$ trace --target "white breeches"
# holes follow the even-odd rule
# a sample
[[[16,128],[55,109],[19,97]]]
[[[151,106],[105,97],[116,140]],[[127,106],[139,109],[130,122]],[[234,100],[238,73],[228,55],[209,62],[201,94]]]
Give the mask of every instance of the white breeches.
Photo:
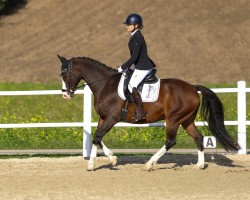
[[[153,69],[147,70],[141,70],[135,69],[128,85],[128,88],[131,94],[132,92],[133,87],[137,88],[138,86],[142,81],[152,70]]]

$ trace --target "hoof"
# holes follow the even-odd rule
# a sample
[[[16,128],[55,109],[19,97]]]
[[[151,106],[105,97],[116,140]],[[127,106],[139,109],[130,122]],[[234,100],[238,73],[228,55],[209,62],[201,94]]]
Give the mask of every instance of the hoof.
[[[94,171],[95,169],[95,164],[93,163],[88,163],[87,171]]]
[[[153,169],[156,165],[156,163],[147,163],[143,168],[144,171],[152,171]]]
[[[146,165],[143,167],[143,171],[151,171],[153,167],[152,165]]]
[[[203,164],[197,164],[192,168],[195,169],[204,169],[205,167],[205,165]]]
[[[95,167],[91,166],[88,166],[87,171],[95,171]]]
[[[113,167],[116,166],[118,158],[116,157],[118,156],[112,156],[112,159],[111,157],[110,161]]]

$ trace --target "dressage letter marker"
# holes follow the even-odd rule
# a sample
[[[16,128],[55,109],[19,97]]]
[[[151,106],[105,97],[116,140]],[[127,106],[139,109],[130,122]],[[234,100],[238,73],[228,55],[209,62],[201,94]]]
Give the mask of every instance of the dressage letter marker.
[[[206,148],[216,148],[216,138],[213,136],[205,136],[203,140],[204,146]]]

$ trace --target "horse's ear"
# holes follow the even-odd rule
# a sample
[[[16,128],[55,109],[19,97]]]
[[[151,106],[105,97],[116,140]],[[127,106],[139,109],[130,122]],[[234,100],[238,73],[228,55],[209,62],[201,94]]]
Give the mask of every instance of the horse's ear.
[[[68,62],[67,61],[63,56],[57,55],[61,62],[62,63]]]

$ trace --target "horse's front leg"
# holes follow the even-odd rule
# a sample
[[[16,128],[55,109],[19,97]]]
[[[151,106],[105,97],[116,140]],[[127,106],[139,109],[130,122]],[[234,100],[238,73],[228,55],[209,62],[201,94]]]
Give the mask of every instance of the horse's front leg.
[[[93,171],[95,168],[95,162],[97,155],[97,145],[99,145],[103,150],[105,155],[109,158],[112,165],[115,166],[117,162],[117,157],[112,155],[114,154],[106,147],[102,141],[103,136],[114,126],[116,122],[115,122],[112,120],[104,120],[100,119],[98,125],[97,129],[94,135],[92,148],[89,162],[88,163],[88,168],[86,168],[90,171]]]
[[[94,144],[92,144],[92,147],[90,157],[88,164],[87,170],[89,171],[93,171],[95,168],[95,162],[97,155],[97,146]]]
[[[113,166],[115,166],[117,162],[117,157],[115,156],[113,156],[113,152],[106,147],[102,141],[102,144],[103,148],[102,148],[105,155],[109,158],[110,162],[112,165]]]
[[[97,155],[97,146],[94,144],[93,143],[90,157],[88,164],[87,170],[90,171],[96,170],[95,169],[95,162]],[[117,156],[113,156],[113,152],[106,147],[103,142],[101,142],[102,144],[102,148],[105,155],[109,158],[110,162],[114,168],[115,164],[116,165],[118,159]]]

